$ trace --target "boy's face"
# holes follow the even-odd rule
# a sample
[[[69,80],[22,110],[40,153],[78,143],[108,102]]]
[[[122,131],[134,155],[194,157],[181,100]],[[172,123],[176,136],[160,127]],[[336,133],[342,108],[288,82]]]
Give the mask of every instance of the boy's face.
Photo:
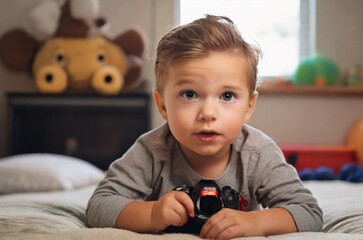
[[[223,154],[229,154],[229,147],[240,133],[243,125],[248,121],[253,111],[256,99],[256,95],[250,97],[247,77],[244,60],[241,56],[230,52],[213,52],[205,58],[181,62],[171,67],[168,72],[166,83],[162,94],[156,91],[154,93],[154,98],[162,117],[167,121],[174,136],[179,142],[184,153],[188,159],[192,159],[196,157],[227,157]]]

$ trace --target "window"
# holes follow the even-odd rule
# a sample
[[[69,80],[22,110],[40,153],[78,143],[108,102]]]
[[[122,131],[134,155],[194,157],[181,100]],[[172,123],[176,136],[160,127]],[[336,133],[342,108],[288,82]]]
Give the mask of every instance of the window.
[[[307,54],[308,48],[307,46],[308,42],[302,39],[308,39],[306,27],[308,23],[306,16],[308,9],[307,0],[179,0],[179,24],[188,23],[207,14],[224,15],[232,19],[240,30],[242,34],[248,42],[259,45],[263,53],[263,57],[259,65],[259,77],[266,77],[287,76],[291,75],[296,68],[301,57]]]

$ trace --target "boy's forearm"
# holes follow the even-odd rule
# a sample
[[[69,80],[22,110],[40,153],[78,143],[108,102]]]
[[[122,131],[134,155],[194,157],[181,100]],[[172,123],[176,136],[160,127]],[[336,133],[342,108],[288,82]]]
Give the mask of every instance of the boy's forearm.
[[[248,235],[262,235],[267,236],[287,233],[296,232],[297,230],[295,223],[292,216],[286,209],[280,208],[273,208],[271,209],[254,211],[252,212],[248,212],[250,219],[249,220],[254,223],[254,229],[258,232],[247,234]],[[116,220],[115,227],[129,230],[137,232],[151,232],[160,230],[156,223],[151,220],[152,209],[155,202],[153,201],[148,201],[142,202],[134,201],[125,206],[123,210],[119,214]]]
[[[156,228],[151,220],[151,214],[154,201],[148,201],[142,202],[134,201],[125,206],[118,216],[115,223],[115,227],[118,228],[125,229],[137,232],[150,232],[160,230]]]
[[[267,236],[288,233],[297,232],[297,229],[294,220],[292,216],[286,209],[280,208],[274,208],[270,209],[262,210],[250,212],[252,217],[253,217],[262,234],[262,235]]]

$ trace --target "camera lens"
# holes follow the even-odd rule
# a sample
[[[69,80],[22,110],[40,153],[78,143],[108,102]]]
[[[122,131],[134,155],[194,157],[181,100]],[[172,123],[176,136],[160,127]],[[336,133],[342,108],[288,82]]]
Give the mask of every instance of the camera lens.
[[[205,215],[210,216],[216,213],[222,209],[222,204],[219,198],[215,196],[203,196],[205,197],[201,197],[199,203],[199,207],[201,214]]]

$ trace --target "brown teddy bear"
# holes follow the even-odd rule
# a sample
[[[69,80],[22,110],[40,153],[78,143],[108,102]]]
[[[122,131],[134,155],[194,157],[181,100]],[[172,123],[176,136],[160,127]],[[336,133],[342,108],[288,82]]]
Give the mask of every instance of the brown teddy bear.
[[[141,74],[143,63],[144,39],[139,30],[131,29],[120,34],[114,38],[108,37],[102,29],[106,26],[106,21],[102,18],[97,16],[98,2],[93,0],[67,0],[61,7],[55,2],[48,1],[42,2],[34,7],[27,16],[27,24],[26,29],[14,29],[4,34],[0,40],[0,57],[7,68],[16,71],[27,71],[32,74],[38,90],[43,93],[61,93],[68,91],[86,92],[91,91],[106,95],[113,95],[131,90],[137,84]]]

